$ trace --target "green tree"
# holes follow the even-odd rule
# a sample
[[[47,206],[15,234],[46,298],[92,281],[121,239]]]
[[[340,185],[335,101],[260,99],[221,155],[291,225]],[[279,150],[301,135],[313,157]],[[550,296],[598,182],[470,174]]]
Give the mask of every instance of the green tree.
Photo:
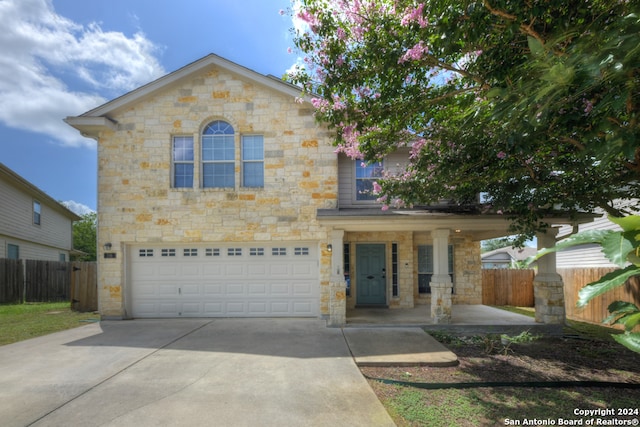
[[[548,225],[542,219],[557,214],[570,215],[600,207],[616,218],[628,214],[617,209],[614,200],[640,200],[640,42],[640,0],[435,0],[421,2],[417,0],[301,0],[291,13],[306,25],[304,30],[295,30],[295,46],[305,55],[304,64],[287,76],[311,95],[318,119],[335,130],[338,150],[351,157],[371,162],[405,146],[411,153],[407,169],[374,184],[380,202],[387,205],[428,205],[444,198],[480,212],[503,213],[509,217],[519,245]],[[611,307],[614,321],[624,322],[627,328],[640,323],[639,309],[623,304]],[[630,249],[617,256],[637,267],[638,249],[635,231]],[[626,330],[626,344],[640,352],[639,337]],[[612,282],[605,278],[604,291],[620,284],[621,276]],[[584,303],[594,295],[587,292]]]
[[[483,241],[481,245],[482,252],[488,252],[494,250],[512,246],[514,245],[514,239],[509,237],[504,237],[502,238],[496,238]]]
[[[295,45],[305,55],[304,64],[287,77],[312,95],[318,119],[335,128],[337,149],[352,157],[373,161],[401,147],[410,148],[410,163],[405,171],[381,180],[376,187],[381,202],[388,205],[426,205],[446,198],[482,211],[502,213],[512,218],[512,230],[521,243],[546,225],[541,219],[562,211],[569,214],[601,207],[614,216],[624,214],[614,208],[613,200],[639,198],[640,188],[637,183],[640,170],[639,127],[640,86],[639,1],[571,0],[538,1],[504,0],[436,0],[422,3],[409,0],[346,1],[342,0],[300,0],[300,7],[291,12],[306,24],[306,30],[295,33]]]
[[[97,216],[96,212],[93,212],[82,215],[82,220],[74,222],[73,227],[73,240],[74,248],[85,253],[85,254],[77,257],[77,261],[96,261],[97,241],[97,234],[96,230]]]

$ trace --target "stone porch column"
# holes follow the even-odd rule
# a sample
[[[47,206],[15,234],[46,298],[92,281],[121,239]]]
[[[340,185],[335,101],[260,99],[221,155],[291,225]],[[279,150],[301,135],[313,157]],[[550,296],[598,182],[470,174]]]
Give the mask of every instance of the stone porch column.
[[[449,275],[448,262],[448,247],[450,230],[446,229],[439,229],[431,232],[433,243],[433,267],[434,269],[430,284],[431,292],[431,317],[434,324],[451,323],[452,303],[452,282]]]
[[[535,318],[536,322],[547,324],[563,324],[565,320],[565,311],[564,288],[562,277],[557,273],[556,264],[556,252],[541,257],[537,262],[538,266],[538,271],[533,281],[535,302]],[[537,233],[537,244],[538,250],[555,246],[556,237],[558,229],[549,229],[545,232]]]
[[[333,230],[330,234],[330,242],[332,250],[331,255],[330,295],[329,306],[329,317],[328,326],[340,327],[346,325],[346,282],[344,276],[344,265],[343,267],[344,255],[343,253],[344,245],[343,241],[344,237],[344,230]]]

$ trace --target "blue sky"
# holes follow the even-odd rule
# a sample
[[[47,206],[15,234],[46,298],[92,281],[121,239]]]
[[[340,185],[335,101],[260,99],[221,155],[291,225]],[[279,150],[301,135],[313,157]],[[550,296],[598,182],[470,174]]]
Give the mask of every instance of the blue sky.
[[[278,12],[291,6],[290,0],[185,0],[180,2],[157,0],[0,0],[0,53],[0,161],[57,200],[96,210],[96,142],[85,138],[62,121],[64,117],[81,114],[99,105],[209,54],[214,53],[263,74],[281,75],[296,62],[296,57],[286,52],[293,44],[289,29],[292,25],[291,18]]]

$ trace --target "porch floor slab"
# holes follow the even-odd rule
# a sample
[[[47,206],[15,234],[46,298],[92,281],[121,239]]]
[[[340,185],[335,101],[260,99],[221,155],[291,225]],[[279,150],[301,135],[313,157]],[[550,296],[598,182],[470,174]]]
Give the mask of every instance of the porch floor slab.
[[[536,322],[534,318],[483,305],[453,305],[451,323],[443,324],[434,324],[431,318],[430,305],[419,305],[413,308],[400,308],[396,309],[380,308],[363,308],[347,309],[346,323],[345,328],[384,327],[419,327],[429,331],[440,331],[457,334],[517,334],[525,331],[548,335],[562,335],[562,325],[549,325]]]
[[[343,328],[343,333],[356,364],[360,366],[454,366],[458,364],[457,356],[419,327],[360,328]]]

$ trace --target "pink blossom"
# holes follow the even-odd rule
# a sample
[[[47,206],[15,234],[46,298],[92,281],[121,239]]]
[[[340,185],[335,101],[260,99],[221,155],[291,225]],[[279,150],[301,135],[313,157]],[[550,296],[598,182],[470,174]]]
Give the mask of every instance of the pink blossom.
[[[293,52],[292,48],[290,47],[287,48],[287,53],[290,54]]]
[[[427,46],[425,46],[423,41],[418,42],[415,46],[407,50],[403,56],[398,60],[398,65],[408,61],[413,60],[419,60],[423,58],[429,51]]]
[[[423,15],[424,3],[420,3],[415,9],[407,8],[404,15],[401,20],[401,26],[408,26],[415,22],[422,28],[426,27],[428,24]]]
[[[501,151],[497,154],[497,156],[499,159],[503,159],[507,157],[507,154],[505,152]]]
[[[373,194],[378,194],[382,191],[382,187],[376,182],[374,180],[373,185]]]
[[[389,206],[387,205],[383,205],[381,208],[382,211],[387,211],[389,210]]]
[[[415,159],[419,156],[420,152],[424,146],[425,146],[427,141],[423,138],[420,138],[412,143],[412,145],[410,155],[410,159]]]

